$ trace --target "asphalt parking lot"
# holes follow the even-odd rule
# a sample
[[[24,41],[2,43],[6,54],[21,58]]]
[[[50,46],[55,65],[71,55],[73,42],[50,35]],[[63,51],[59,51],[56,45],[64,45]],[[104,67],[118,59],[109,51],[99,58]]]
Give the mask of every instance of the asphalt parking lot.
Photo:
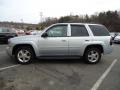
[[[20,65],[18,64],[7,55],[5,51],[5,47],[8,45],[0,45],[0,90],[120,90],[120,84],[119,86],[120,81],[120,77],[119,79],[120,73],[120,69],[119,71],[120,65],[120,47],[119,45],[115,45],[113,46],[114,50],[111,54],[103,56],[101,61],[100,62],[100,63],[92,65],[83,63],[83,61],[81,60],[68,60],[70,59],[64,60],[35,60],[32,64],[28,65]]]

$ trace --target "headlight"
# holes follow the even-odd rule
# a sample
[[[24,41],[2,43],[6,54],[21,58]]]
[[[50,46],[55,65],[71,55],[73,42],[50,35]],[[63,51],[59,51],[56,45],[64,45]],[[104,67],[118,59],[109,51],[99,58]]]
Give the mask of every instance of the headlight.
[[[12,44],[11,43],[11,39],[8,39],[8,45]]]
[[[8,45],[10,43],[10,39],[8,39]]]

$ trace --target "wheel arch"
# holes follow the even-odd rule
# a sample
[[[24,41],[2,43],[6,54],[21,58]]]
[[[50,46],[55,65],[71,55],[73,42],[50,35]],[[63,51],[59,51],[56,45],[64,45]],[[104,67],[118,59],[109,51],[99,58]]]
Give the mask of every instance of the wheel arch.
[[[96,48],[100,50],[102,54],[103,52],[104,54],[104,49],[102,45],[98,44],[92,44],[94,45],[89,45],[85,48],[84,53],[84,55],[86,51],[90,48]]]
[[[12,51],[12,55],[15,55],[15,52],[18,47],[25,47],[23,46],[30,47],[32,49],[35,56],[36,58],[36,54],[35,49],[31,44],[18,44],[14,46]]]

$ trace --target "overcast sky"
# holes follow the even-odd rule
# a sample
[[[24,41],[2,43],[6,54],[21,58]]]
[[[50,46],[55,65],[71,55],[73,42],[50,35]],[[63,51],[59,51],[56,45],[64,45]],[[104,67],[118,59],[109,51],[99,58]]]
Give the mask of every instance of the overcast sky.
[[[22,18],[24,22],[29,23],[38,23],[40,20],[40,12],[43,12],[43,16],[46,17],[58,17],[68,15],[72,12],[72,14],[77,15],[84,14],[88,14],[90,15],[95,13],[96,12],[111,10],[120,10],[120,0],[0,0],[0,21],[10,21],[21,22],[21,20]]]

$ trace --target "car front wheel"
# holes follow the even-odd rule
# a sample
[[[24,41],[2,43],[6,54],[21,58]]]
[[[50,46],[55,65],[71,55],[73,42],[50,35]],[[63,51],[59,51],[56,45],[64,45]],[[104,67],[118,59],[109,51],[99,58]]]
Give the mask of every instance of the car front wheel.
[[[34,56],[33,50],[29,47],[18,47],[15,53],[15,59],[16,59],[18,63],[22,64],[26,64],[31,63]]]
[[[91,64],[95,64],[99,62],[101,58],[101,51],[99,49],[95,48],[91,48],[87,49],[84,56],[85,60],[85,62]]]

